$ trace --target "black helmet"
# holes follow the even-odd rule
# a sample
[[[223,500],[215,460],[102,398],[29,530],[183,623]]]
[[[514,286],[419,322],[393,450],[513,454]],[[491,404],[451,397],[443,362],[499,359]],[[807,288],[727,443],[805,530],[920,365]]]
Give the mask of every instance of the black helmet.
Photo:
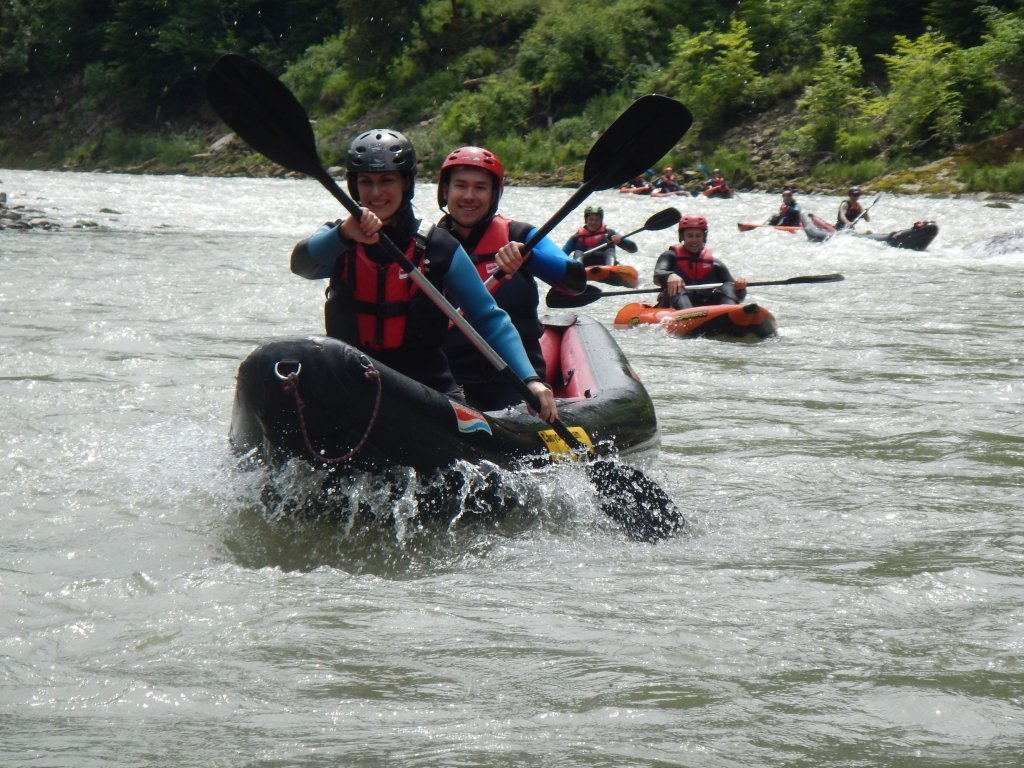
[[[599,216],[603,219],[604,213],[603,208],[599,206],[586,206],[584,213],[585,218],[590,215],[595,214]]]
[[[414,182],[416,169],[416,154],[412,143],[400,132],[390,129],[373,129],[364,132],[355,137],[348,148],[346,161],[347,183],[350,193],[355,200],[359,201],[357,181],[358,172],[372,173],[399,172]],[[410,183],[406,196],[407,201],[412,199],[414,184]]]
[[[854,187],[849,188],[848,193],[852,196],[861,196],[861,191],[859,187],[854,186]]]

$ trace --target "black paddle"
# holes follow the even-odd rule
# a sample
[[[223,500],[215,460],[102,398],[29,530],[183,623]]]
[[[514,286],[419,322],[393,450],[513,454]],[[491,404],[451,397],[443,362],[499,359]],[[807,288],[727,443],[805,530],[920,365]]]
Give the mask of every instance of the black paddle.
[[[523,252],[528,252],[592,192],[620,186],[660,160],[682,137],[692,125],[692,115],[684,105],[668,97],[652,94],[637,98],[595,142],[586,159],[582,183],[561,208],[528,239]]]
[[[322,167],[308,116],[289,89],[260,65],[237,54],[226,54],[216,62],[207,79],[207,98],[218,115],[249,145],[275,162],[315,178],[354,216],[362,214],[359,205],[346,194]],[[634,539],[653,542],[668,537],[682,528],[684,521],[675,505],[662,488],[638,469],[606,460],[595,459],[586,464],[587,474],[599,494],[601,508]],[[539,400],[525,383],[458,312],[390,239],[382,235],[379,241],[385,250],[466,336],[489,362],[513,384],[526,402],[535,410],[539,410]],[[640,131],[640,124],[664,114],[662,109],[645,106],[635,112],[631,106],[606,133],[624,137],[638,131],[653,140],[650,131]],[[615,183],[625,171],[609,146],[604,146],[600,157],[607,160],[608,168],[598,168],[600,161],[588,159],[592,183]],[[553,425],[558,435],[577,453],[585,453],[586,449],[563,422],[556,420]],[[664,97],[656,97],[659,105]]]
[[[667,208],[650,216],[643,226],[620,236],[624,239],[643,231],[658,231],[663,230],[678,223],[681,216],[680,212],[674,208]],[[581,256],[585,256],[608,247],[608,243],[604,243],[582,252]]]
[[[584,307],[604,297],[662,292],[662,288],[643,288],[604,292],[589,283],[583,293],[576,295],[565,294],[552,289],[545,295],[548,307],[558,309]],[[786,279],[761,281],[748,281],[748,287],[833,282],[845,280],[842,274],[834,273],[830,274],[799,276]],[[712,283],[684,287],[684,291],[691,292],[713,290],[722,287],[723,283]]]

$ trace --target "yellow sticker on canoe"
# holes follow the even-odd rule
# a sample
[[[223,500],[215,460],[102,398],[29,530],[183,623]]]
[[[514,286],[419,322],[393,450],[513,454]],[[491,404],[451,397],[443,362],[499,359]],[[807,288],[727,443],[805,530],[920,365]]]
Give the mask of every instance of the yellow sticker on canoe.
[[[568,457],[572,450],[562,438],[557,433],[553,428],[549,430],[542,430],[537,433],[544,443],[550,454],[551,460],[560,460]],[[570,432],[578,441],[589,449],[593,449],[593,443],[587,432],[582,427],[576,426],[567,427]]]

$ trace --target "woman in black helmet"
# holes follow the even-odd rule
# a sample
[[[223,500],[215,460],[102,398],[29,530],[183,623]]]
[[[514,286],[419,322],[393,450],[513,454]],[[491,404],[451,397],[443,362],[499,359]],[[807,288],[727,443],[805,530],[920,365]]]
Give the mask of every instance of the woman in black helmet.
[[[587,206],[584,212],[584,226],[568,239],[562,248],[564,253],[573,254],[578,251],[583,252],[599,246],[605,246],[599,250],[580,258],[584,266],[614,266],[618,264],[615,254],[616,246],[632,254],[637,252],[638,248],[636,243],[618,234],[613,230],[605,226],[603,208],[596,206]]]
[[[359,134],[350,144],[346,161],[348,190],[363,207],[362,217],[326,224],[293,248],[291,271],[309,279],[330,278],[325,314],[327,334],[352,344],[384,364],[453,398],[463,400],[443,350],[449,320],[379,245],[380,233],[387,235],[439,290],[448,292],[465,317],[540,399],[540,418],[550,422],[558,417],[551,391],[533,369],[514,326],[486,290],[466,252],[450,234],[416,218],[412,206],[416,169],[415,149],[404,135],[391,129],[376,129]]]

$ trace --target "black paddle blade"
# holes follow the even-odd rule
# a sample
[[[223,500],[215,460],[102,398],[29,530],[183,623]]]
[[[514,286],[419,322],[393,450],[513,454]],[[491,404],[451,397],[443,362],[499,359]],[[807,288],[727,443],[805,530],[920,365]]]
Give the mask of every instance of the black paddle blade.
[[[319,159],[314,136],[307,114],[289,89],[272,74],[257,63],[237,54],[226,54],[216,61],[207,77],[206,94],[210,105],[229,127],[254,149],[273,161],[287,168],[315,177],[325,174]]]
[[[600,495],[600,505],[603,511],[622,528],[627,535],[633,540],[654,543],[668,538],[685,528],[685,520],[674,503],[661,487],[639,470],[622,464],[605,460],[591,462],[587,467],[588,476]]]
[[[759,281],[749,281],[748,286],[784,285],[843,281],[845,277],[839,273],[832,273],[828,274],[798,276],[779,280]]]
[[[602,298],[603,292],[595,286],[588,284],[580,294],[570,294],[562,292],[554,288],[549,289],[545,297],[545,302],[550,309],[561,309],[576,308],[586,306]]]
[[[787,280],[787,284],[798,283],[808,283],[831,282],[843,281],[845,279],[843,275],[839,273],[830,273],[832,274],[811,275],[794,277]]]
[[[632,103],[595,143],[587,158],[584,170],[584,183],[594,190],[607,189],[620,186],[655,164],[672,149],[692,125],[692,115],[682,103],[665,96],[652,94],[641,97]]]
[[[676,225],[682,216],[678,209],[674,208],[668,208],[652,215],[645,223],[644,230],[651,231],[659,231],[670,227]]]

